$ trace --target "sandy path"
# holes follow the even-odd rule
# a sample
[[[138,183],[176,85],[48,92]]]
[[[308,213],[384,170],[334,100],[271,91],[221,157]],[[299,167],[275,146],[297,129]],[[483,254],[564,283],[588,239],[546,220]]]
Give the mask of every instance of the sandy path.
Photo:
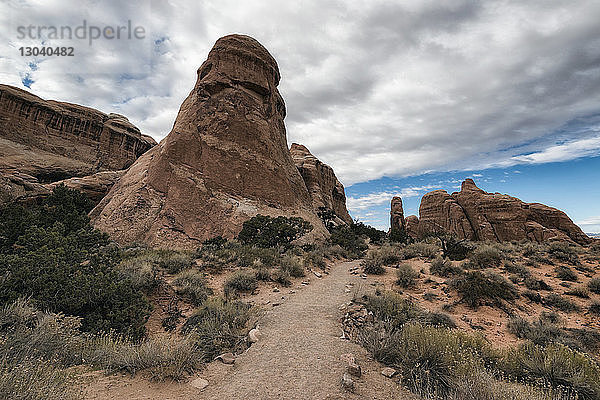
[[[358,262],[345,262],[333,266],[329,275],[320,279],[312,277],[310,285],[297,289],[297,293],[284,295],[286,299],[281,305],[272,308],[261,318],[260,329],[263,335],[262,339],[237,358],[234,365],[225,365],[219,362],[212,363],[198,375],[209,381],[209,386],[201,392],[185,384],[151,384],[136,378],[129,381],[128,385],[124,386],[114,381],[100,396],[98,391],[91,398],[164,399],[168,398],[193,399],[408,399],[413,397],[398,388],[396,383],[380,374],[381,366],[368,358],[364,348],[341,338],[340,305],[351,300],[352,293],[345,293],[345,284],[365,282],[347,271]],[[343,353],[352,353],[363,370],[363,376],[355,381],[357,390],[353,394],[344,391],[341,386],[341,378],[345,370],[345,363],[339,359]]]

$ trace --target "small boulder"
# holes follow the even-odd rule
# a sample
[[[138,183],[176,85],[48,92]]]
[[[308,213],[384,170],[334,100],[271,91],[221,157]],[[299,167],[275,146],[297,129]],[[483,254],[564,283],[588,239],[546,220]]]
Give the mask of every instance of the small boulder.
[[[248,338],[250,343],[255,343],[259,341],[262,336],[262,334],[259,330],[258,328],[253,328],[255,329],[250,330],[248,334]]]
[[[208,386],[209,382],[205,379],[201,378],[198,378],[190,382],[190,385],[197,389],[202,390],[206,388]]]
[[[235,355],[234,357],[233,353],[225,353],[216,357],[215,359],[217,359],[221,361],[225,364],[234,364],[235,360]]]
[[[386,377],[388,378],[392,378],[397,372],[394,368],[388,367],[386,367],[381,370],[381,374]]]
[[[355,386],[354,382],[351,377],[348,373],[344,373],[343,377],[342,378],[342,386],[346,391],[353,392],[355,391]]]
[[[318,278],[322,278],[322,274],[317,271],[313,271],[314,275]]]

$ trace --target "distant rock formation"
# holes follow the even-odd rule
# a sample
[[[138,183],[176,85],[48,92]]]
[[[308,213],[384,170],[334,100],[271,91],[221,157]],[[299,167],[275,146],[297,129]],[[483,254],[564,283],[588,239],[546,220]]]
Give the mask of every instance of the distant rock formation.
[[[250,37],[239,35],[231,35],[219,39],[198,71],[196,85],[181,106],[172,131],[160,144],[139,158],[90,214],[96,227],[108,233],[116,240],[123,243],[136,241],[169,248],[193,248],[205,240],[219,235],[230,238],[238,234],[244,221],[257,214],[295,216],[302,217],[315,227],[311,233],[314,238],[325,238],[328,232],[312,207],[312,202],[305,184],[293,161],[288,148],[284,123],[285,106],[277,88],[280,77],[277,63],[262,45]]]
[[[406,228],[406,224],[404,216],[403,205],[401,197],[393,197],[391,202],[390,213],[390,234],[397,237],[401,237],[405,236],[407,232]]]
[[[419,235],[419,221],[418,217],[414,215],[411,215],[406,217],[405,221],[406,231],[408,236],[413,239],[418,239]]]
[[[319,160],[304,146],[299,144],[293,143],[290,150],[291,156],[305,183],[312,201],[313,207],[318,213],[332,213],[335,217],[333,222],[337,225],[348,224],[352,224],[352,219],[347,210],[346,205],[346,200],[344,188],[337,178],[332,168]]]
[[[68,103],[44,100],[26,91],[7,85],[0,85],[0,201],[10,200],[21,196],[36,195],[40,185],[74,177],[80,177],[102,171],[113,171],[127,168],[141,155],[157,143],[151,138],[144,135],[123,116],[116,114],[106,114],[91,108]]]
[[[591,240],[563,211],[537,203],[526,203],[514,197],[497,193],[488,193],[478,188],[472,179],[466,179],[462,184],[461,191],[450,194],[442,190],[433,191],[423,196],[420,207],[417,232],[422,235],[428,232],[442,231],[450,233],[456,237],[479,241],[493,241],[498,242],[528,240],[539,242],[554,240],[571,241],[582,245],[589,244]],[[413,227],[416,222],[412,217],[410,231],[416,231]]]

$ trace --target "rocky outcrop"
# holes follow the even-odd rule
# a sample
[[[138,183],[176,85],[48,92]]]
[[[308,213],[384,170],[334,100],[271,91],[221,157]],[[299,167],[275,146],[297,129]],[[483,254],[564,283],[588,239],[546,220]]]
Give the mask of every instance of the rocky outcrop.
[[[563,211],[537,203],[526,203],[514,197],[497,193],[488,193],[477,187],[473,179],[467,179],[462,184],[460,192],[450,194],[441,190],[436,190],[423,196],[419,211],[420,216],[417,229],[420,235],[430,232],[447,232],[461,239],[496,242],[529,240],[539,242],[554,240],[566,240],[585,245],[590,243],[590,239]]]
[[[317,212],[323,215],[332,214],[334,217],[333,221],[335,225],[348,224],[352,224],[352,219],[347,210],[346,205],[346,200],[344,188],[337,178],[332,168],[319,160],[304,146],[299,144],[293,143],[290,150],[292,158],[305,183],[312,201],[313,207]]]
[[[313,225],[312,237],[325,238],[328,233],[313,208],[310,196],[288,150],[284,122],[285,106],[277,88],[280,77],[277,64],[265,48],[252,38],[240,35],[230,35],[218,40],[210,52],[208,58],[198,70],[196,85],[182,104],[172,130],[163,141],[138,159],[92,212],[91,216],[96,227],[107,232],[116,240],[123,243],[136,241],[171,248],[193,248],[203,241],[218,235],[230,238],[238,234],[244,221],[257,214],[295,216],[302,217]]]
[[[44,100],[26,91],[7,85],[0,85],[0,200],[11,200],[23,195],[35,195],[39,185],[45,184],[73,177],[80,177],[93,174],[100,171],[113,171],[127,168],[142,154],[157,143],[151,138],[144,135],[123,116],[116,114],[106,114],[91,108],[68,103]]]
[[[409,237],[413,239],[418,239],[419,235],[419,221],[418,217],[414,215],[409,215],[411,216],[406,217],[405,222],[406,232]]]
[[[403,209],[403,205],[401,197],[393,197],[391,202],[390,213],[390,234],[401,237],[404,237],[406,234],[406,224]]]
[[[104,171],[91,175],[83,177],[76,177],[44,185],[44,187],[51,191],[57,186],[62,185],[79,191],[86,195],[93,203],[99,203],[105,196],[116,182],[123,176],[126,171],[124,169],[119,171]]]

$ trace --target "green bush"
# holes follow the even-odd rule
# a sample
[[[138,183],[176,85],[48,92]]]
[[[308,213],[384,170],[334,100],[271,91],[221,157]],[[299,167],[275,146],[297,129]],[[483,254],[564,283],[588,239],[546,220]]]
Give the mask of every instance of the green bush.
[[[442,256],[449,259],[453,261],[461,261],[468,257],[468,255],[474,250],[474,245],[470,242],[465,239],[460,240],[453,236],[448,234],[440,233],[436,233],[428,235],[435,237],[440,241],[442,250]]]
[[[366,259],[372,261],[384,266],[391,266],[396,264],[401,261],[404,257],[403,256],[402,248],[400,246],[394,245],[385,244],[379,248],[370,250],[368,251]]]
[[[194,266],[194,260],[192,256],[188,254],[182,252],[172,251],[162,251],[159,255],[158,261],[158,265],[162,268],[166,269],[170,274],[175,274],[190,268]]]
[[[265,216],[260,214],[244,222],[242,229],[238,235],[238,240],[242,243],[259,247],[270,248],[281,246],[290,247],[292,241],[300,238],[313,229],[312,225],[308,222],[299,217],[282,217],[284,216],[275,217]]]
[[[502,301],[512,300],[518,297],[518,292],[514,285],[498,274],[491,272],[472,271],[451,280],[451,287],[457,291],[461,297],[461,301],[464,302],[471,307],[476,308],[489,302],[496,306],[503,306]]]
[[[403,288],[414,287],[416,284],[416,280],[419,276],[419,272],[415,271],[409,264],[403,263],[397,267],[396,272],[396,284]]]
[[[150,292],[159,286],[162,280],[156,264],[142,258],[133,257],[135,258],[124,259],[118,266],[118,271],[120,278],[130,280],[135,288],[146,293]]]
[[[573,282],[577,281],[578,279],[577,273],[575,272],[570,268],[566,266],[559,266],[555,268],[556,277],[564,281],[568,281]]]
[[[354,231],[351,227],[345,225],[334,228],[331,232],[329,240],[332,245],[338,245],[347,251],[348,257],[353,258],[359,258],[363,257],[365,252],[368,248],[368,246],[363,238]]]
[[[354,233],[356,235],[360,237],[366,237],[370,239],[370,243],[377,244],[381,244],[385,238],[387,236],[385,232],[365,224],[359,221],[354,221],[349,227]]]
[[[520,264],[516,264],[511,261],[505,261],[504,264],[504,268],[507,272],[518,275],[520,277],[524,279],[531,277],[531,274],[529,270],[526,266]]]
[[[552,289],[545,281],[540,279],[536,279],[531,276],[529,276],[524,279],[524,283],[527,288],[531,290],[540,290],[551,291]]]
[[[212,289],[207,286],[206,278],[204,277],[202,273],[195,270],[185,270],[177,275],[173,281],[173,285],[177,294],[187,297],[193,305],[200,305],[213,293]]]
[[[224,287],[225,294],[227,298],[233,297],[237,296],[240,292],[251,292],[257,289],[258,285],[256,275],[253,273],[242,271],[237,271],[231,276],[226,280]]]
[[[140,339],[145,333],[144,325],[150,310],[150,304],[133,282],[120,274],[118,266],[121,260],[121,251],[110,243],[107,235],[93,229],[89,224],[86,212],[88,204],[79,193],[59,186],[53,194],[41,203],[27,208],[11,205],[1,208],[0,213],[4,216],[10,215],[9,219],[0,218],[0,230],[2,237],[0,266],[0,305],[5,305],[21,297],[31,297],[33,305],[41,309],[82,317],[82,330],[94,332],[114,330]],[[14,213],[14,209],[19,209],[20,213]]]
[[[523,296],[527,298],[533,302],[538,303],[538,304],[542,302],[542,297],[540,293],[530,290],[525,290],[527,291],[523,292]]]
[[[430,266],[430,273],[437,276],[443,277],[447,277],[459,275],[464,272],[463,268],[459,266],[454,266],[451,261],[447,259],[443,259],[442,257],[438,257],[434,259]]]
[[[596,278],[592,278],[588,283],[588,287],[591,292],[598,294],[600,294],[600,277],[594,277]]]
[[[289,272],[279,269],[278,268],[273,275],[273,280],[277,283],[284,287],[288,287],[292,285],[291,278]]]
[[[227,302],[220,298],[209,298],[185,323],[181,330],[185,334],[189,334],[198,349],[203,356],[205,361],[211,361],[218,355],[228,351],[232,351],[243,350],[243,340],[247,332],[247,326],[251,316],[251,311],[250,306],[242,302]]]

